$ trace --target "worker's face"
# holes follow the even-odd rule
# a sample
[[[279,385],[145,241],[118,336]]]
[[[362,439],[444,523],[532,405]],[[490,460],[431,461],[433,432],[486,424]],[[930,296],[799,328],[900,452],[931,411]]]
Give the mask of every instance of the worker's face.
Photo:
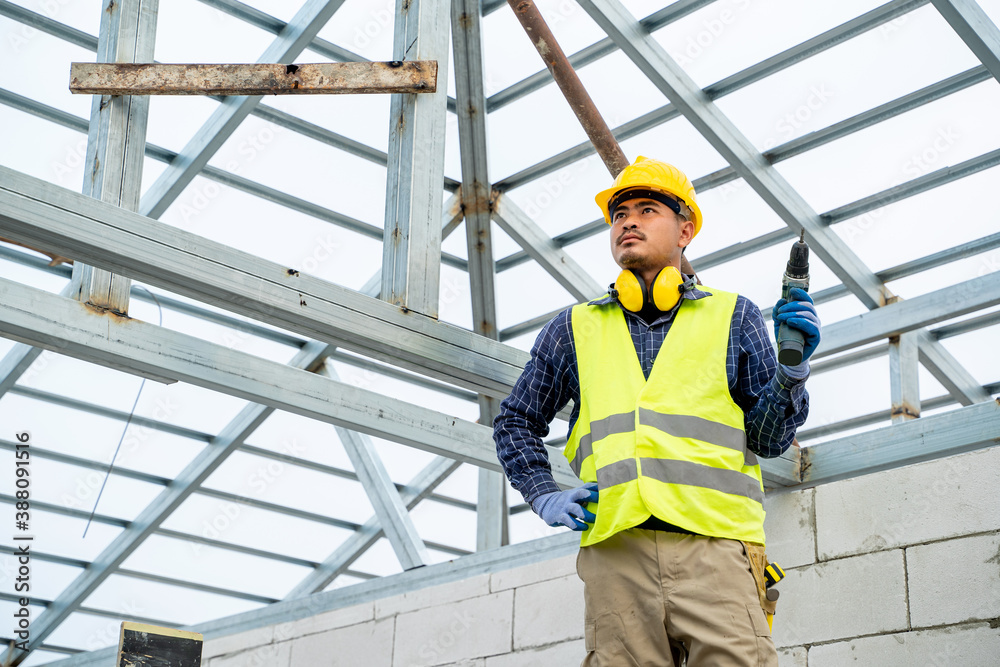
[[[685,220],[664,204],[652,199],[637,198],[621,203],[612,214],[611,239],[612,254],[618,266],[640,272],[656,272],[668,265],[680,266],[681,250],[688,245],[693,237],[694,227],[693,222]]]

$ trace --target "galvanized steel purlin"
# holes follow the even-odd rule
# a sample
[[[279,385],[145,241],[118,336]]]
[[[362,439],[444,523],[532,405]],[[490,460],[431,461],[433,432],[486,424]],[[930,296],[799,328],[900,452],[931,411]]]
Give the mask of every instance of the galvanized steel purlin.
[[[389,118],[389,141],[382,254],[381,300],[402,307],[404,312],[413,311],[432,318],[438,317],[441,252],[442,183],[444,178],[449,20],[447,0],[421,0],[415,3],[397,0],[392,57],[397,60],[435,60],[438,64],[438,91],[428,95],[392,94]]]
[[[969,48],[990,72],[995,79],[1000,83],[1000,30],[975,0],[931,0],[931,2]]]
[[[409,514],[405,505],[371,439],[368,435],[336,425],[337,434],[375,511],[376,516],[402,568],[406,570],[426,565],[431,561],[427,550]],[[335,369],[326,363],[319,373],[339,383],[340,379]]]
[[[128,95],[98,96],[92,97],[83,193],[131,211],[138,209],[141,186],[149,103],[146,97]],[[158,5],[158,0],[128,0],[103,3],[97,58],[100,63],[130,63],[152,59],[154,51]],[[127,277],[76,262],[73,268],[73,282],[80,289],[76,297],[83,302],[118,314],[127,315],[131,282]]]
[[[497,340],[495,274],[491,219],[493,205],[487,158],[486,107],[481,20],[478,0],[454,0],[451,4],[451,23],[454,54],[459,144],[462,174],[461,207],[465,222],[473,327],[473,332]],[[478,476],[476,550],[481,551],[500,547],[508,542],[508,512],[506,498],[506,480],[501,473],[480,469]],[[478,398],[481,424],[491,424],[499,409],[499,399],[481,394]]]

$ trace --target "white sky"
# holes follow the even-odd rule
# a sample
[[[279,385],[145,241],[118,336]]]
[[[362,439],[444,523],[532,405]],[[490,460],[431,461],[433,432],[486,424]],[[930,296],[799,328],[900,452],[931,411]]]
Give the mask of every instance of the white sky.
[[[719,100],[718,105],[761,151],[800,137],[978,65],[978,61],[930,4]],[[1000,148],[1000,87],[993,79],[777,165],[778,169],[820,214],[927,173]],[[161,218],[163,222],[357,289],[380,267],[380,243],[198,177]],[[791,0],[720,0],[658,31],[654,37],[705,87],[878,6],[875,0],[810,3]],[[209,163],[381,228],[384,211],[385,168],[250,116]],[[996,167],[833,228],[872,270],[880,270],[998,232],[1000,217],[991,196],[1000,185]],[[365,523],[373,509],[358,483],[242,452],[227,459],[205,486],[352,522]],[[348,531],[196,494],[169,518],[163,527],[319,561],[328,556]],[[495,182],[586,140],[557,88],[552,84],[496,111],[488,119],[490,176]],[[137,550],[123,567],[283,598],[308,569],[157,536]],[[274,37],[193,0],[160,0],[156,54],[160,62],[254,62]],[[93,53],[0,17],[0,87],[85,118],[91,98],[67,92],[69,62],[93,60]],[[78,191],[82,182],[85,136],[0,104],[0,164]],[[0,398],[0,421],[7,430],[29,428],[37,447],[107,463],[123,423],[15,393]],[[190,624],[253,608],[258,604],[113,575],[85,604],[117,612]],[[508,193],[551,236],[598,218],[592,196],[610,181],[602,162],[592,157]],[[883,357],[811,378],[812,409],[805,430],[889,407],[888,358]],[[688,253],[692,259],[782,227],[781,221],[742,180],[699,195],[706,225]],[[141,379],[46,352],[18,385],[128,412]],[[382,150],[387,150],[388,96],[271,97],[265,103]],[[612,128],[666,104],[662,95],[620,51],[581,69],[580,75]],[[168,386],[147,382],[136,413],[210,436],[219,433],[245,402],[181,383]],[[540,70],[541,62],[509,10],[503,6],[484,20],[486,94],[493,94]],[[385,0],[347,0],[319,36],[372,60],[391,60],[393,5]],[[248,440],[249,444],[340,468],[352,468],[332,426],[277,412]],[[573,298],[538,266],[529,262],[496,277],[500,329],[571,304]],[[726,166],[723,160],[685,119],[677,119],[622,143],[630,159],[642,154],[676,163],[694,179]],[[777,298],[787,242],[701,273],[705,283],[745,293],[766,311]],[[203,446],[203,440],[133,427],[116,465],[167,478],[175,476]],[[83,561],[94,558],[120,529],[96,523],[82,540],[83,521],[37,510],[32,516],[37,550]],[[191,96],[152,99],[147,141],[179,152],[214,109],[216,102]],[[32,466],[34,499],[90,511],[101,473],[35,457]],[[479,417],[473,404],[336,362],[342,380],[467,419]],[[297,350],[166,309],[163,326],[277,361],[288,362]],[[469,550],[475,549],[475,515],[468,511],[426,500],[411,513],[423,538]],[[908,299],[1000,269],[998,249],[890,284],[892,290]],[[1000,381],[996,326],[942,341],[981,384]],[[596,24],[571,0],[540,3],[565,52],[572,53],[605,37]],[[89,650],[116,642],[117,621],[76,613],[47,640],[52,644]],[[159,485],[113,476],[98,512],[129,521],[160,491]],[[20,0],[16,3],[96,36],[101,12],[98,0]],[[443,266],[441,319],[468,328],[471,320],[467,275]],[[602,233],[567,249],[603,285],[617,273]],[[399,445],[375,442],[394,481],[405,484],[432,456]],[[34,560],[32,574],[38,597],[53,598],[80,572],[77,567]],[[0,258],[0,276],[57,292],[65,279]],[[385,539],[352,566],[380,576],[400,569]],[[476,470],[464,465],[437,493],[476,502]],[[850,296],[818,307],[827,325],[865,310]],[[552,532],[528,512],[511,520],[515,542]],[[460,179],[457,124],[449,115],[446,175]],[[247,3],[283,20],[292,18],[299,3],[257,0]],[[813,254],[813,292],[839,283]],[[921,398],[939,397],[946,391],[921,367]],[[443,243],[446,252],[466,257],[463,227]],[[496,259],[520,249],[494,226]],[[639,18],[662,8],[662,3],[633,0],[624,3]],[[147,158],[142,185],[147,189],[166,166]],[[132,316],[156,322],[156,307],[136,299]],[[5,593],[11,585],[11,560],[5,556],[0,576]],[[1000,20],[1000,0],[980,0],[994,21]],[[510,342],[528,350],[535,332]],[[306,51],[297,62],[323,62],[322,56]],[[39,664],[58,656],[39,653],[26,664]],[[13,345],[0,338],[0,354]]]

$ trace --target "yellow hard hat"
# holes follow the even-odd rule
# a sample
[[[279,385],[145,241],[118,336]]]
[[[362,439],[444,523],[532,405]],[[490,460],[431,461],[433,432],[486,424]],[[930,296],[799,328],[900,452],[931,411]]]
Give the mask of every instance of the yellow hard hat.
[[[633,164],[628,166],[618,174],[612,187],[597,194],[595,200],[602,212],[607,223],[611,224],[609,205],[615,195],[626,190],[637,188],[645,188],[660,191],[677,198],[689,207],[694,228],[694,236],[698,234],[702,225],[702,215],[695,198],[695,192],[692,182],[683,172],[674,166],[658,160],[639,156]]]

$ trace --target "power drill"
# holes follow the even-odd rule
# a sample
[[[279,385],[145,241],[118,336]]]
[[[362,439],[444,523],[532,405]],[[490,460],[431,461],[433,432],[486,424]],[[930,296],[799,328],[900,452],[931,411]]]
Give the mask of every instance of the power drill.
[[[797,287],[807,291],[809,286],[809,246],[804,242],[804,228],[798,241],[793,244],[782,280],[782,298],[791,302],[790,290]],[[795,366],[801,363],[804,345],[804,337],[801,332],[784,324],[780,324],[777,336],[778,350],[778,362],[787,366]]]

